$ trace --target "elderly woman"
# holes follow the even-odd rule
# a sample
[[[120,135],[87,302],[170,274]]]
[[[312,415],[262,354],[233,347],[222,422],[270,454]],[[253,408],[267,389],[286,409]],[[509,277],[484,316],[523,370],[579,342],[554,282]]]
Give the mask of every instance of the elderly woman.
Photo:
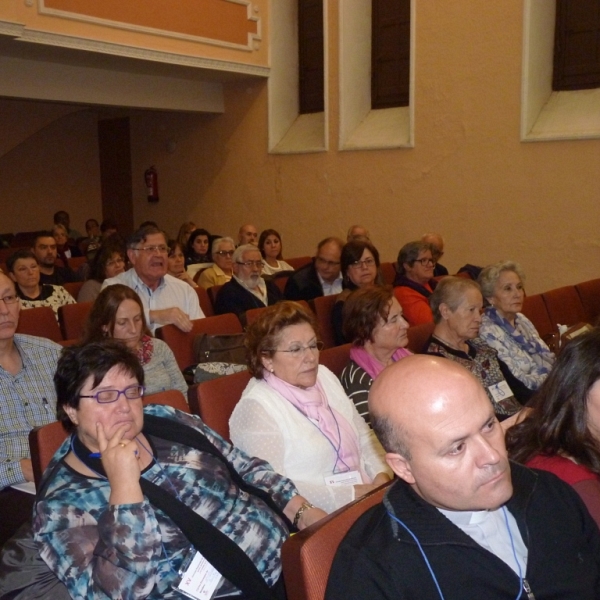
[[[332,323],[336,345],[340,345],[351,341],[346,338],[343,332],[343,306],[350,293],[355,290],[374,286],[383,283],[379,270],[380,265],[379,254],[377,250],[367,238],[357,238],[348,242],[343,246],[341,256],[341,269],[343,290],[338,296],[332,311]]]
[[[172,588],[186,584],[187,577],[177,577],[180,569],[190,576],[195,565],[186,570],[185,561],[203,554],[207,562],[204,572],[212,581],[218,597],[230,597],[241,589],[243,598],[285,598],[281,583],[280,549],[293,519],[301,529],[324,515],[323,511],[309,507],[292,482],[274,472],[266,462],[249,457],[231,446],[195,417],[164,406],[142,406],[144,373],[136,357],[122,345],[110,341],[66,348],[58,364],[55,380],[59,418],[71,435],[59,450],[45,473],[35,509],[34,530],[42,558],[63,582],[73,598],[179,598],[184,596]],[[207,599],[213,592],[205,589]]]
[[[104,280],[122,273],[125,269],[125,258],[126,254],[125,245],[119,236],[112,236],[105,240],[100,248],[96,253],[90,264],[89,277],[83,284],[78,295],[77,302],[83,302],[94,301],[100,293]]]
[[[233,444],[247,453],[265,459],[277,471],[290,478],[305,497],[329,512],[335,510],[388,480],[391,473],[385,462],[383,449],[346,394],[336,376],[317,362],[321,345],[317,339],[314,316],[297,303],[288,301],[270,306],[248,329],[246,341],[249,369],[254,377],[247,386],[230,419],[230,431]]]
[[[370,417],[368,407],[368,394],[374,379],[387,366],[411,354],[405,347],[408,342],[408,324],[404,318],[402,308],[394,296],[392,286],[376,286],[357,290],[350,294],[343,307],[343,330],[346,338],[352,340],[352,346],[350,352],[350,361],[343,371],[341,377],[341,382],[346,393],[354,403],[359,413],[370,426]]]
[[[550,471],[571,485],[581,497],[595,521],[600,527],[600,360],[600,331],[595,329],[569,342],[560,353],[552,370],[534,397],[531,410],[525,420],[507,431],[507,446],[510,458],[534,468]]]
[[[269,276],[286,271],[294,271],[293,267],[282,259],[282,244],[280,235],[275,229],[266,229],[260,235],[258,245],[260,251],[263,259],[263,263],[262,274]]]
[[[209,250],[209,242],[210,234],[206,229],[198,228],[191,233],[188,239],[185,252],[185,263],[186,267],[193,264],[200,264],[212,262]]]
[[[480,335],[488,344],[498,352],[499,357],[508,367],[515,377],[531,390],[536,390],[547,376],[555,360],[554,355],[540,337],[531,321],[521,313],[524,297],[524,275],[519,265],[511,261],[505,261],[484,268],[478,278],[483,296],[490,305],[486,307],[482,321]]]
[[[169,240],[167,244],[168,247],[167,270],[168,274],[179,279],[194,288],[198,287],[191,276],[187,272],[185,268],[185,259],[184,248],[177,240]]]
[[[443,356],[466,367],[482,383],[499,419],[503,420],[518,412],[531,395],[531,391],[515,378],[503,362],[498,359],[497,352],[491,348],[478,336],[482,318],[483,298],[478,284],[474,281],[458,277],[446,277],[440,281],[430,299],[435,325],[433,333],[425,347],[425,353]]]
[[[6,264],[9,276],[15,283],[17,294],[21,300],[21,308],[25,309],[46,306],[52,308],[58,321],[58,308],[63,305],[77,303],[64,287],[50,284],[40,284],[40,271],[38,262],[32,251],[27,249],[19,249],[9,257]]]
[[[203,288],[207,289],[216,285],[223,285],[231,280],[233,275],[233,256],[235,249],[235,244],[232,238],[228,237],[214,239],[211,252],[214,264],[210,267],[201,272],[198,283]]]
[[[82,343],[96,342],[106,338],[112,338],[120,341],[136,354],[144,370],[146,386],[146,391],[150,394],[165,390],[176,389],[180,391],[187,397],[188,387],[171,350],[164,341],[151,337],[146,321],[142,303],[137,293],[129,287],[121,284],[115,284],[104,289],[99,295],[93,305],[87,320]]]
[[[435,281],[432,279],[435,265],[433,257],[433,249],[431,244],[419,241],[406,243],[399,252],[397,260],[397,276],[394,282],[394,292],[397,299],[403,308],[406,320],[412,326],[433,321],[433,316],[429,304],[429,299],[435,287]]]

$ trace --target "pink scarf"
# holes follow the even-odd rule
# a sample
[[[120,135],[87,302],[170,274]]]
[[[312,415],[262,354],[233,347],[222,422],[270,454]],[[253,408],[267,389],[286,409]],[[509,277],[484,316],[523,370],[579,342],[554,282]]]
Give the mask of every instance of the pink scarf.
[[[362,346],[352,346],[350,352],[350,358],[370,375],[372,379],[375,379],[385,367],[385,366],[372,355]],[[413,353],[404,348],[398,348],[392,356],[394,362],[411,355]]]
[[[318,378],[315,385],[309,388],[303,389],[288,383],[269,372],[265,372],[264,379],[269,386],[281,395],[313,423],[328,440],[337,454],[337,458],[332,470],[333,474],[341,473],[356,470],[360,472],[364,484],[371,481],[360,466],[360,454],[358,440],[355,432],[346,418],[333,408],[329,406],[326,395]]]

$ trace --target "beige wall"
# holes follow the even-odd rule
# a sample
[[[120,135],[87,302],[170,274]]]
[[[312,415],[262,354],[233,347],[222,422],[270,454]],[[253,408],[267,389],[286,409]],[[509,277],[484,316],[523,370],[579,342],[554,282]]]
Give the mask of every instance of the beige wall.
[[[599,187],[595,179],[600,161],[600,140],[524,143],[519,142],[523,1],[509,0],[499,3],[471,0],[443,3],[417,2],[415,149],[337,152],[338,84],[337,19],[338,0],[328,1],[330,32],[329,122],[331,146],[328,152],[300,155],[268,155],[267,150],[267,85],[255,80],[225,86],[226,114],[211,116],[138,112],[132,119],[135,220],[154,218],[173,233],[183,220],[190,219],[214,232],[233,234],[241,223],[250,220],[260,228],[279,228],[284,240],[284,255],[293,256],[311,252],[317,240],[331,234],[343,235],[350,224],[357,222],[368,226],[384,260],[393,260],[402,244],[433,228],[446,236],[447,248],[444,262],[452,271],[468,261],[480,265],[509,257],[521,262],[528,276],[528,292],[535,292],[600,276]],[[157,206],[146,203],[142,174],[151,163],[158,168],[161,200]],[[82,212],[72,194],[71,212]],[[82,120],[80,135],[89,131]],[[63,189],[70,181],[56,183]]]

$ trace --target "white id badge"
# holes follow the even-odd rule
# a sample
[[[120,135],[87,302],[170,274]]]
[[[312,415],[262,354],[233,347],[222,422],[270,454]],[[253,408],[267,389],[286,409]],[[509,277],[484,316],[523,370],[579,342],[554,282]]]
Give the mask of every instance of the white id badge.
[[[514,396],[511,389],[506,381],[503,381],[496,384],[489,386],[488,389],[497,403],[499,403],[507,398]]]
[[[361,475],[359,471],[355,470],[342,473],[325,476],[325,484],[329,486],[343,486],[358,485],[363,483]]]
[[[181,580],[175,589],[180,591],[187,596],[195,600],[211,600],[222,579],[221,574],[204,558],[200,552],[195,551],[188,565],[184,564],[180,570]]]

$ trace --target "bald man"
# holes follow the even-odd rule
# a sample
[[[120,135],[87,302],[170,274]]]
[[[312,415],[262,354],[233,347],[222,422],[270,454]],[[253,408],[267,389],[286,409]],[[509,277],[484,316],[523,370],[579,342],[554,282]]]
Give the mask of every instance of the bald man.
[[[386,599],[453,600],[478,599],[492,600],[539,599],[567,600],[600,598],[600,533],[574,490],[551,475],[508,462],[503,433],[491,404],[479,382],[464,367],[440,357],[415,355],[391,365],[374,381],[369,400],[373,428],[387,453],[386,460],[399,479],[385,493],[384,501],[360,517],[340,545],[334,561],[326,593],[327,600],[373,600]]]
[[[430,232],[422,235],[421,241],[428,243],[432,246],[432,257],[436,262],[433,275],[435,277],[449,275],[448,269],[438,262],[444,254],[444,238],[438,233]]]
[[[246,224],[241,226],[238,232],[238,245],[253,244],[251,245],[258,246],[258,232],[255,226],[251,224]]]

